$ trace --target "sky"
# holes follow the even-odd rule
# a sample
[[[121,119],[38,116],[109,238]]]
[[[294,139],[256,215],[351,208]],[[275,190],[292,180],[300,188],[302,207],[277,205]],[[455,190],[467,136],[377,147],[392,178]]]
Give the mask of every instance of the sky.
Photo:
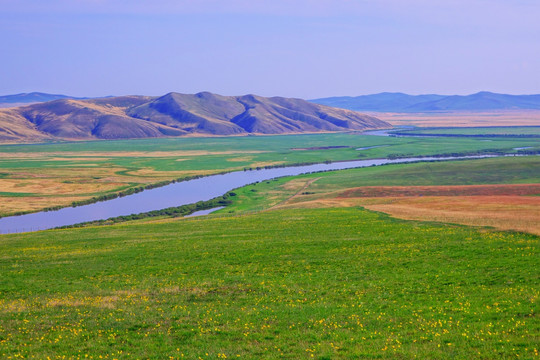
[[[538,94],[540,88],[540,1],[534,0],[151,0],[0,0],[0,95],[37,91],[75,96],[140,95],[162,95],[169,92],[193,93],[207,91],[227,95],[257,94],[264,96],[283,96],[310,99],[333,96],[355,96],[383,92],[403,92],[411,94],[467,94],[483,91],[517,94]]]

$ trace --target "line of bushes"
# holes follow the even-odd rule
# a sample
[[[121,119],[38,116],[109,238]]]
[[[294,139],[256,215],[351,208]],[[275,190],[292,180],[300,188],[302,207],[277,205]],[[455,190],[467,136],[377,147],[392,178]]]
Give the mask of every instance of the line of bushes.
[[[266,166],[251,168],[253,167],[245,167],[244,166],[243,171],[249,171],[267,169],[280,168],[291,167],[304,166],[315,165],[323,163],[328,164],[332,163],[332,161],[330,160],[324,160],[326,161],[318,162],[301,162],[285,164],[268,165]],[[354,161],[352,160],[347,160],[350,161]]]
[[[532,149],[530,150],[526,149],[524,150],[519,150],[518,149],[517,154],[522,155],[536,155],[540,154],[540,150],[536,150]]]
[[[520,150],[515,153],[512,153],[513,149],[509,150],[491,149],[486,149],[484,150],[473,151],[463,152],[454,152],[437,154],[427,155],[418,155],[403,153],[389,154],[385,157],[391,160],[407,158],[424,158],[429,157],[434,158],[453,157],[476,156],[490,155],[497,156],[502,156],[515,154],[524,155],[533,155],[540,154],[540,150]]]
[[[70,228],[97,225],[110,225],[123,222],[161,216],[174,217],[184,217],[198,211],[227,206],[232,203],[231,197],[237,194],[233,192],[229,192],[221,196],[205,201],[200,201],[196,203],[173,207],[142,213],[115,217],[107,219],[87,222],[60,227],[58,228]]]

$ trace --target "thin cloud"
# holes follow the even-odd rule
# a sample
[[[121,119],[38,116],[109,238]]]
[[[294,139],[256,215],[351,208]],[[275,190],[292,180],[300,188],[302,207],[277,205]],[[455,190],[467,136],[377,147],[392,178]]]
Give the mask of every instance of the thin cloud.
[[[254,0],[159,0],[150,2],[146,0],[53,0],[46,1],[40,0],[27,0],[23,2],[19,0],[0,0],[0,6],[4,11],[12,12],[63,13],[87,13],[142,14],[225,14],[229,13],[244,14],[288,15],[301,16],[314,16],[348,14],[352,9],[356,12],[362,11],[362,6],[373,2],[358,0],[345,0],[338,2],[334,0],[298,0],[294,1],[276,0],[268,1]]]
[[[500,0],[407,0],[258,0],[87,0],[0,0],[0,8],[4,14],[14,13],[33,14],[81,14],[132,15],[177,15],[200,14],[224,15],[231,14],[304,17],[331,17],[340,16],[368,18],[404,22],[418,22],[430,25],[440,25],[450,27],[457,27],[470,24],[471,27],[498,28],[516,28],[534,31],[539,29],[538,18],[540,11],[540,1],[532,0],[518,0],[514,1]]]

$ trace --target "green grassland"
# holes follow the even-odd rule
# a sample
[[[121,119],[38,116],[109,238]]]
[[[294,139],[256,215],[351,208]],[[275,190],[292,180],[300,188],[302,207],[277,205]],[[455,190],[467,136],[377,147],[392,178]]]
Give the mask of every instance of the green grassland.
[[[540,253],[538,237],[525,234],[475,230],[471,228],[394,220],[383,215],[355,208],[341,209],[309,209],[265,212],[249,216],[192,219],[156,224],[134,224],[0,236],[0,357],[5,359],[26,358],[45,359],[94,358],[208,359],[222,358],[355,359],[359,358],[484,359],[534,358],[538,356],[539,321],[538,312]]]
[[[362,186],[418,186],[443,185],[515,184],[540,183],[540,156],[509,157],[454,161],[422,162],[410,164],[397,164],[302,175],[294,177],[286,177],[254,184],[234,190],[237,196],[230,198],[233,203],[217,213],[234,213],[266,209],[280,203],[298,192],[301,187],[287,187],[286,184],[295,179],[304,181],[300,185],[317,178],[305,191],[311,193],[305,195],[306,199],[311,195],[316,198],[318,194]]]
[[[36,211],[49,207],[59,207],[91,201],[123,192],[129,192],[151,185],[196,176],[261,167],[374,158],[474,154],[490,152],[516,153],[518,147],[530,147],[533,151],[540,150],[540,138],[489,138],[481,140],[468,138],[402,138],[369,136],[356,133],[334,133],[275,136],[146,139],[134,140],[71,142],[56,143],[0,145],[0,200],[0,217],[15,213]],[[358,151],[357,148],[375,147]],[[76,184],[86,184],[82,188]]]
[[[424,156],[441,154],[485,152],[494,150],[512,152],[514,147],[539,146],[539,139],[494,139],[484,142],[473,139],[432,139],[379,137],[354,134],[315,134],[311,135],[261,136],[210,138],[183,138],[77,142],[23,145],[0,145],[0,169],[67,168],[74,168],[82,166],[99,167],[107,166],[121,170],[151,169],[155,171],[198,171],[205,170],[216,171],[239,169],[252,166],[257,163],[271,163],[292,164],[296,163],[350,160],[360,158],[379,158],[397,154],[412,156]],[[179,156],[164,155],[160,157],[139,155],[135,156],[116,156],[111,158],[110,154],[126,152],[158,152],[176,151],[209,151],[214,153],[207,155],[202,154]],[[10,159],[9,153],[29,153],[29,158]],[[93,153],[91,161],[83,159],[76,153],[89,153]],[[330,146],[345,146],[345,148],[319,149],[313,148]],[[381,147],[358,151],[357,147],[381,146]],[[182,157],[182,161],[170,161],[174,157]],[[248,159],[237,159],[240,155],[248,156]],[[42,158],[50,152],[50,159]],[[36,155],[40,159],[33,159],[32,154]],[[223,155],[218,152],[229,152]]]
[[[507,135],[511,136],[520,135],[526,136],[529,135],[540,136],[540,126],[523,126],[521,127],[482,127],[448,128],[430,128],[424,129],[420,128],[412,130],[410,132],[426,134],[447,134],[470,135],[482,135],[486,136],[493,135]]]

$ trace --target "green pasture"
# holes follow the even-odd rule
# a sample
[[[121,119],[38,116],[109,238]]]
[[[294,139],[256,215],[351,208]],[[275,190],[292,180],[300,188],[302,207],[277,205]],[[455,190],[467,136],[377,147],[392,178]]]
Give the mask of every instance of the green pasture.
[[[540,126],[530,126],[512,127],[473,127],[451,128],[426,128],[428,129],[417,128],[412,130],[410,132],[428,134],[450,134],[473,135],[521,135],[536,135],[540,136]]]
[[[0,169],[16,169],[21,171],[36,169],[65,169],[85,167],[86,170],[103,167],[116,168],[125,176],[139,169],[149,169],[162,172],[183,171],[209,171],[216,172],[240,169],[259,163],[289,164],[376,158],[392,156],[423,156],[462,153],[473,153],[493,151],[515,152],[514,147],[540,147],[540,139],[490,139],[486,141],[475,139],[445,138],[402,138],[369,136],[349,133],[347,134],[329,134],[203,138],[145,139],[135,140],[96,141],[35,144],[0,145]],[[171,156],[166,154],[161,157],[139,156],[110,156],[111,154],[123,152],[152,152],[154,151],[210,151],[214,154],[201,155]],[[9,153],[24,153],[31,155],[26,158],[10,158]],[[90,160],[81,159],[77,153],[94,152]],[[319,147],[331,147],[344,146],[346,148],[312,149]],[[376,148],[361,150],[355,149],[369,146],[381,146]],[[31,153],[36,153],[36,159],[32,158]],[[66,152],[76,153],[66,155]]]
[[[396,164],[301,175],[293,177],[286,177],[250,185],[233,190],[238,195],[230,199],[234,202],[224,209],[218,211],[218,213],[231,213],[265,209],[287,199],[298,192],[299,188],[288,188],[284,185],[294,179],[307,181],[318,178],[305,191],[315,194],[325,193],[363,186],[419,186],[442,185],[518,184],[540,183],[540,156],[518,157],[506,157],[452,161],[422,162],[407,164]]]
[[[248,216],[179,220],[158,224],[134,224],[0,236],[0,357],[4,359],[128,359],[213,359],[226,358],[263,359],[346,359],[370,358],[393,359],[531,359],[538,356],[540,275],[539,238],[532,235],[396,220],[383,215],[354,208],[274,211]]]

